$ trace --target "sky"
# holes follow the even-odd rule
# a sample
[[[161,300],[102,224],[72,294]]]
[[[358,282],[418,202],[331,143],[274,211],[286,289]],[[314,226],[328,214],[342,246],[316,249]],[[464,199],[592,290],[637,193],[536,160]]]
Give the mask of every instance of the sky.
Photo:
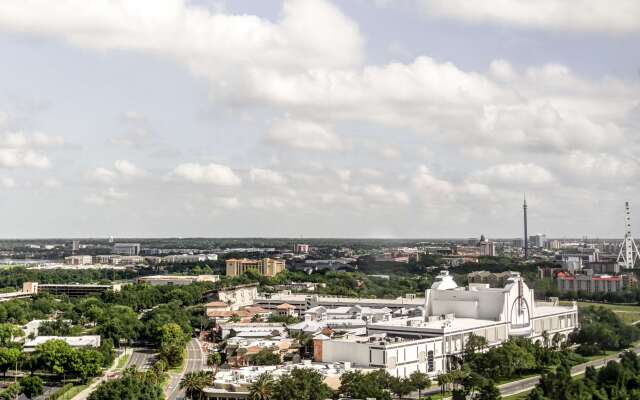
[[[371,237],[398,238],[477,237],[521,237],[523,196],[529,205],[529,232],[556,237],[623,237],[624,201],[629,201],[640,226],[640,133],[640,3],[636,0],[538,0],[292,0],[228,1],[150,0],[2,0],[0,10],[0,238],[141,236],[274,237]]]

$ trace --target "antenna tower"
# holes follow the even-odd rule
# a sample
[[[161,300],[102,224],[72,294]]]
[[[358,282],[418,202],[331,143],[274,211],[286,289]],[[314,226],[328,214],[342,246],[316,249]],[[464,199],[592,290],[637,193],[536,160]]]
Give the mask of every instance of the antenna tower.
[[[636,244],[632,236],[631,229],[631,219],[629,201],[625,202],[625,235],[621,245],[618,257],[617,262],[627,269],[633,269],[635,264],[636,259],[640,260],[640,255]]]

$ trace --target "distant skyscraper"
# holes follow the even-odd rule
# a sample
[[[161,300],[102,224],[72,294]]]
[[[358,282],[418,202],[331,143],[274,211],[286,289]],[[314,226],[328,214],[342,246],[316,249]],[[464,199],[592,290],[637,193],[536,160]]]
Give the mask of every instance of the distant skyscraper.
[[[524,227],[524,255],[525,259],[528,259],[528,238],[527,217],[527,208],[526,197],[524,198],[523,207]]]
[[[72,251],[74,254],[79,251],[80,247],[80,242],[81,241],[76,240],[72,241]]]

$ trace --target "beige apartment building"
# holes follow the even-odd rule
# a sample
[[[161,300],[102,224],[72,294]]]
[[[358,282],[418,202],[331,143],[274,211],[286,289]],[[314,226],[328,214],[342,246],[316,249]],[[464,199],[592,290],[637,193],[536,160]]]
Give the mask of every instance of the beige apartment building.
[[[226,276],[238,276],[249,270],[255,270],[265,276],[271,277],[285,270],[285,261],[281,260],[268,258],[258,259],[250,259],[245,258],[241,259],[230,259],[226,260]]]

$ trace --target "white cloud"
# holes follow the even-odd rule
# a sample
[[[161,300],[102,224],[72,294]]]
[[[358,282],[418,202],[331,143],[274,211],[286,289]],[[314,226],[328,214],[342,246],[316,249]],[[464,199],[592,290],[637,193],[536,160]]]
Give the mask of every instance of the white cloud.
[[[58,146],[64,144],[64,139],[59,136],[50,136],[40,133],[36,133],[32,135],[27,135],[22,132],[5,132],[0,137],[0,167],[11,168],[18,168],[22,167],[31,168],[47,168],[51,166],[51,162],[47,155],[42,152],[39,148]]]
[[[147,146],[152,142],[153,136],[153,131],[151,125],[143,113],[133,111],[129,111],[122,114],[121,122],[126,130],[122,133],[111,138],[111,142],[114,144],[132,147],[138,147]]]
[[[90,3],[81,0],[70,0],[54,4],[46,0],[8,0],[0,3],[0,28],[10,31],[60,37],[78,46],[99,50],[112,49],[137,50],[172,58],[179,62],[185,62],[195,73],[214,80],[239,70],[245,73],[260,69],[304,70],[319,67],[345,67],[360,63],[363,51],[363,40],[356,24],[345,16],[331,3],[321,0],[287,0],[283,2],[281,19],[275,23],[250,15],[229,15],[190,4],[183,0],[167,0],[160,2],[154,0],[124,1],[95,0]],[[225,86],[225,81],[219,81],[221,89]]]
[[[95,194],[88,194],[82,198],[82,201],[88,204],[94,205],[98,205],[100,206],[106,204],[106,202],[105,198],[99,195]]]
[[[594,183],[608,183],[624,181],[632,182],[640,176],[640,164],[632,157],[620,157],[605,153],[590,153],[578,150],[575,150],[561,158],[557,163],[558,171],[566,175],[567,183],[583,183],[587,181]]]
[[[538,0],[534,1],[524,0],[490,0],[478,1],[456,0],[418,0],[427,16],[451,18],[474,23],[491,23],[504,24],[518,27],[560,31],[587,32],[596,32],[614,34],[620,34],[640,32],[640,3],[635,0],[617,0],[613,2],[598,0]]]
[[[271,128],[267,136],[267,140],[272,143],[300,149],[319,150],[324,151],[337,150],[341,150],[345,147],[338,135],[330,128],[321,124],[311,121],[286,118],[276,121]]]
[[[378,169],[366,167],[364,168],[359,169],[359,173],[364,176],[366,177],[375,178],[381,177],[383,174]]]
[[[249,174],[251,181],[259,184],[268,185],[282,185],[287,183],[287,179],[279,173],[270,169],[252,168],[249,172]]]
[[[100,167],[92,169],[85,174],[88,179],[98,181],[104,183],[110,183],[114,182],[117,176],[115,172],[106,168]]]
[[[22,148],[29,148],[44,147],[59,146],[64,144],[64,138],[60,136],[52,136],[41,133],[36,133],[30,136],[22,132],[7,132],[0,136],[0,147],[17,149]]]
[[[213,202],[215,206],[227,209],[234,209],[240,207],[241,204],[238,198],[234,197],[218,197],[213,199]]]
[[[0,148],[0,167],[13,168],[23,167],[44,168],[48,168],[51,164],[49,158],[45,155],[37,151],[20,148]]]
[[[451,194],[454,190],[454,186],[449,182],[438,178],[433,175],[427,166],[422,165],[418,169],[417,173],[413,178],[413,183],[417,190],[429,194]]]
[[[409,196],[405,192],[392,190],[387,189],[380,185],[372,185],[367,185],[362,189],[362,193],[365,197],[370,199],[376,202],[387,204],[392,204],[398,206],[408,205],[410,202]]]
[[[88,204],[99,206],[105,205],[128,198],[128,193],[120,191],[113,187],[109,187],[106,190],[98,192],[85,195],[82,199],[82,201]]]
[[[2,186],[4,188],[10,189],[15,187],[16,185],[16,183],[14,179],[10,177],[0,177],[0,186]]]
[[[280,209],[284,208],[287,204],[285,200],[281,198],[275,197],[255,197],[250,200],[251,207],[258,209]]]
[[[542,185],[552,183],[554,179],[553,175],[547,169],[532,163],[515,163],[513,164],[501,164],[492,166],[484,170],[476,172],[473,176],[483,182],[493,183],[507,185],[519,184],[520,185]]]
[[[124,192],[118,190],[113,187],[109,187],[106,192],[102,194],[107,198],[115,200],[119,200],[124,199],[128,197],[128,193]]]
[[[60,187],[62,185],[60,181],[58,179],[51,177],[52,178],[48,178],[42,181],[42,185],[47,188],[49,188],[51,189]]]
[[[345,182],[350,180],[352,175],[352,171],[347,169],[336,169],[335,172],[338,177],[341,181],[345,181]]]
[[[126,160],[116,160],[114,163],[114,167],[117,172],[124,176],[131,177],[138,177],[144,175],[145,171],[141,169],[132,163]]]
[[[201,184],[210,184],[222,186],[237,186],[241,184],[241,178],[232,171],[232,169],[227,166],[213,163],[204,165],[193,163],[186,163],[177,166],[173,171],[173,175],[191,182]]]
[[[392,160],[399,159],[402,155],[399,149],[389,146],[385,146],[384,148],[380,149],[380,155],[384,158],[388,160]]]

